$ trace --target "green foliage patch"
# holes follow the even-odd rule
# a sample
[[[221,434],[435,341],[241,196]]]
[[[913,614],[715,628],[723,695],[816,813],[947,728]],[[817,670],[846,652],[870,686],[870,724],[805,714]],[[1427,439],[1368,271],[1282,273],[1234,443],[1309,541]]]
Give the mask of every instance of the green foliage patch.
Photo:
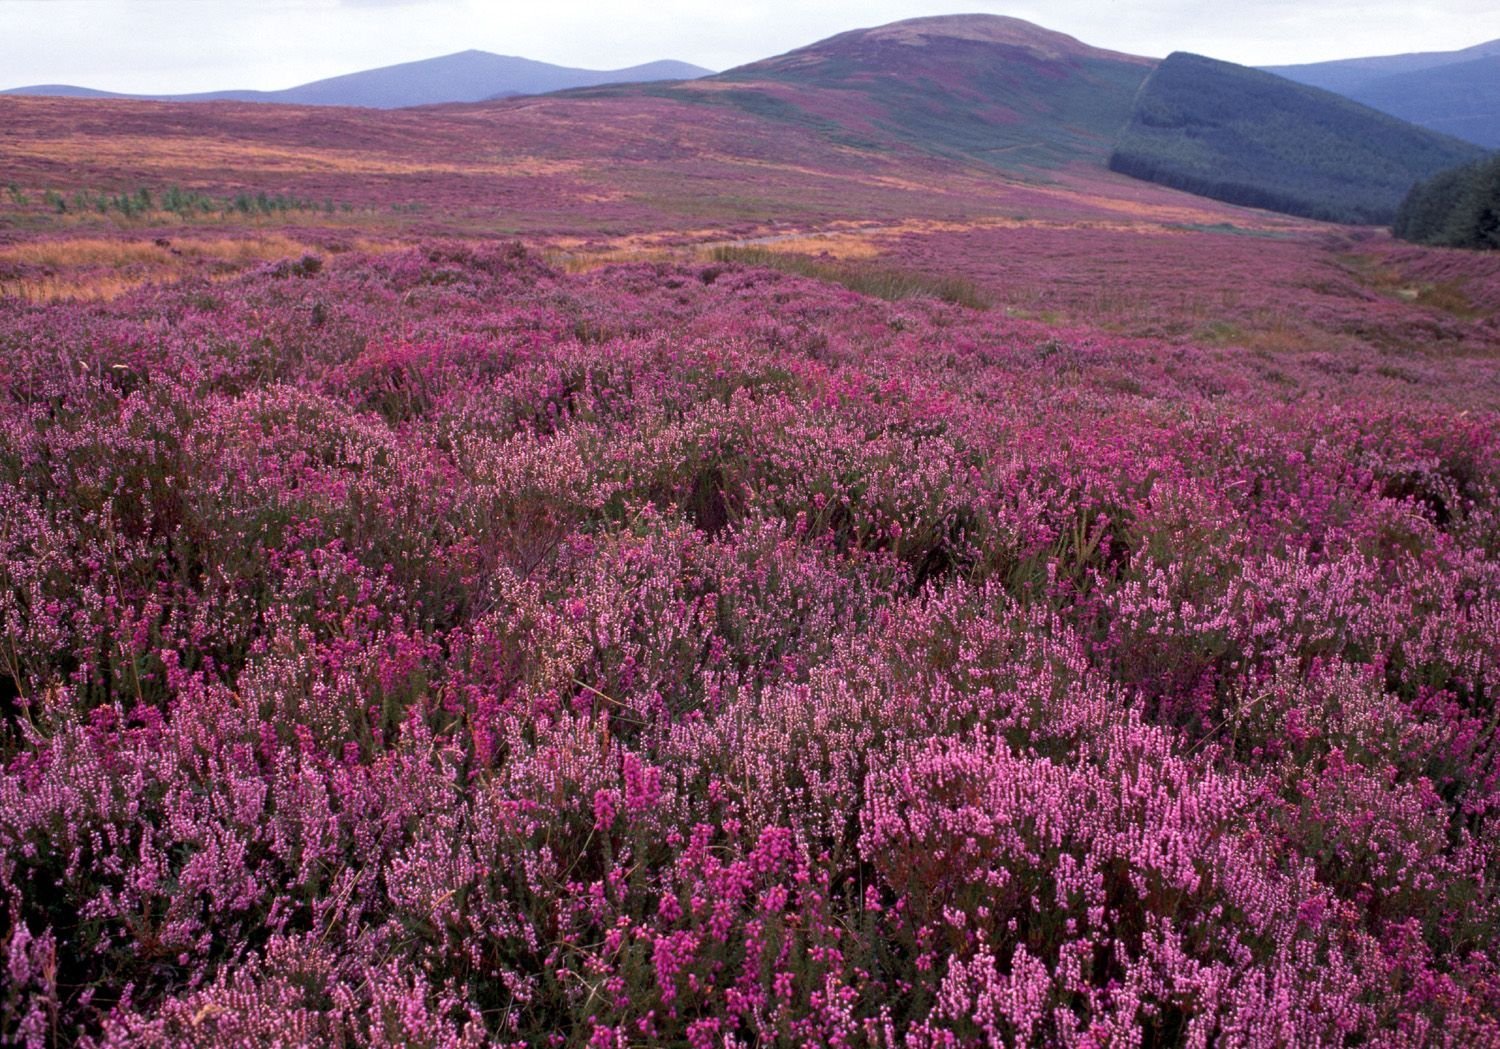
[[[842,285],[854,291],[890,301],[921,297],[929,297],[975,309],[987,309],[991,304],[989,297],[971,280],[952,276],[939,277],[912,271],[843,260],[821,259],[779,252],[762,245],[720,246],[712,252],[713,261],[761,266]]]
[[[1414,186],[1400,207],[1393,224],[1393,232],[1398,238],[1422,244],[1481,249],[1500,249],[1500,154],[1488,160],[1450,169]]]

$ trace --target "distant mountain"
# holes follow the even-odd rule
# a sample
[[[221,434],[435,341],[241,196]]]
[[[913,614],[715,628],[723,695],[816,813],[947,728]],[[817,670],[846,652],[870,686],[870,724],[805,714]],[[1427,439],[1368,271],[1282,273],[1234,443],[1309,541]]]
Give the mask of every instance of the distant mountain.
[[[1500,149],[1500,53],[1464,62],[1373,79],[1348,93],[1354,100],[1420,125],[1494,149]]]
[[[1265,71],[1305,84],[1344,94],[1372,81],[1385,77],[1459,64],[1481,58],[1500,55],[1500,40],[1494,40],[1461,50],[1444,52],[1427,52],[1337,60],[1317,63],[1260,67]]]
[[[542,93],[601,84],[690,79],[712,72],[683,62],[661,61],[623,69],[604,71],[570,68],[520,58],[470,50],[446,56],[378,68],[322,80],[278,91],[233,90],[179,95],[121,94],[65,85],[39,85],[12,89],[1,93],[100,98],[131,98],[167,101],[237,101],[392,108],[458,102],[476,102],[498,97]]]
[[[1140,90],[1133,113],[1109,162],[1114,171],[1226,201],[1330,221],[1388,224],[1413,183],[1484,155],[1478,147],[1407,123],[1329,92],[1253,69],[1178,52],[1165,59]]]
[[[71,85],[55,84],[45,84],[0,90],[0,95],[10,94],[91,99],[126,98],[146,98],[152,96],[135,96]]]
[[[1422,53],[1356,59],[1292,66],[1266,67],[1268,71],[1298,82],[1326,89],[1414,123],[1491,148],[1500,148],[1500,39],[1458,51]]]

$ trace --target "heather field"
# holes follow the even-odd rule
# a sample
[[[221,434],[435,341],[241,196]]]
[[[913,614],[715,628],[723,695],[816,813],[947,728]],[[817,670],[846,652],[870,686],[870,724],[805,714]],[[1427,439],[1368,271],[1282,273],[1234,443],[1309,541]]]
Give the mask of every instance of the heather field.
[[[985,1046],[1489,1046],[1500,1042],[1500,268],[1492,257],[1396,244],[1381,232],[1278,218],[1079,168],[1037,178],[759,133],[753,115],[660,98],[627,120],[615,98],[324,117],[316,149],[290,109],[0,99],[12,185],[0,207],[0,1041],[25,1046]],[[618,167],[565,156],[580,112],[597,119]],[[689,104],[705,114],[676,146],[659,134]]]

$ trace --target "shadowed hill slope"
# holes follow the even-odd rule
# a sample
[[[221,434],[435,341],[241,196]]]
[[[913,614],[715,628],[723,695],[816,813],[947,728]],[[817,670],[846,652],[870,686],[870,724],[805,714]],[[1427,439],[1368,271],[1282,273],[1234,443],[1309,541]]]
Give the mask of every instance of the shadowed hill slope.
[[[1387,224],[1413,183],[1452,166],[1477,159],[1483,152],[1470,144],[1422,129],[1325,91],[1300,85],[1265,72],[1178,52],[1164,61],[1142,88],[1132,116],[1109,162],[1112,170],[1225,201],[1331,221]]]

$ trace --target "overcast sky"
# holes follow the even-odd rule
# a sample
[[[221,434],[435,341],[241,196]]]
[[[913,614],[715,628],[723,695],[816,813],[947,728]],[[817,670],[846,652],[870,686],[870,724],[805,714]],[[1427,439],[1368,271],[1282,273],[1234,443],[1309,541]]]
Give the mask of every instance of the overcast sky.
[[[43,83],[66,83],[119,91],[168,93],[237,88],[276,89],[349,72],[473,48],[585,68],[617,68],[670,57],[719,70],[788,50],[844,30],[925,15],[980,11],[1024,18],[1101,47],[1155,57],[1182,49],[1246,64],[1281,64],[1422,50],[1453,50],[1500,37],[1500,4],[1495,0],[1022,0],[1002,4],[956,0],[587,0],[0,0],[0,88]]]

